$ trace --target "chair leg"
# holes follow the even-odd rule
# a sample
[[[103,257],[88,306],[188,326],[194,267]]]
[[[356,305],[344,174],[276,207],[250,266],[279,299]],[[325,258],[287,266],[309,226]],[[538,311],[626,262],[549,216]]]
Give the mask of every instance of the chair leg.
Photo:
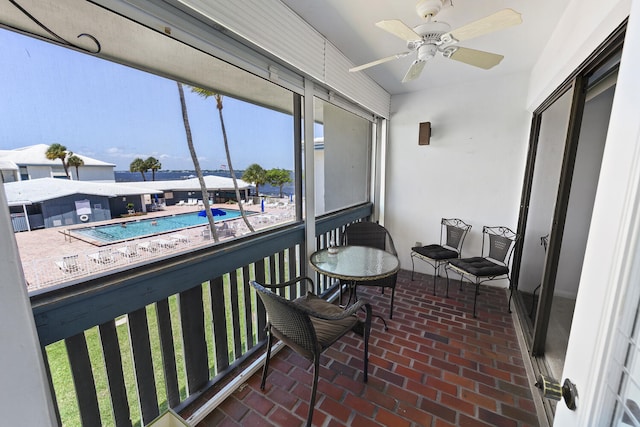
[[[433,285],[433,296],[436,296],[436,278],[438,271],[439,267],[436,260],[436,264],[434,264],[434,268]],[[436,267],[437,265],[438,267]]]
[[[473,313],[473,317],[476,318],[476,309],[477,297],[479,293],[479,283],[476,283],[476,289],[474,295],[474,300]]]
[[[266,379],[268,371],[269,362],[270,362],[271,349],[272,339],[272,335],[269,330],[268,334],[267,351],[263,369],[263,374],[260,387],[261,390],[264,390],[265,386]]]
[[[536,294],[539,289],[540,289],[541,285],[540,283],[534,290],[532,300],[532,304],[531,309],[529,315],[532,320],[533,320],[534,316],[534,312],[537,306],[536,301]]]
[[[368,378],[368,363],[369,341],[371,326],[371,319],[372,311],[371,306],[367,304],[364,308],[365,308],[366,314],[364,328],[363,336],[364,340],[364,376],[363,381],[367,384]]]
[[[312,427],[312,420],[315,404],[316,394],[317,390],[318,380],[320,365],[320,358],[318,354],[314,358],[314,377],[313,381],[311,399],[310,399],[308,416],[307,423],[307,427]]]
[[[390,303],[390,313],[389,318],[392,319],[393,315],[394,301],[395,289],[395,285],[393,288],[392,286],[392,291]]]
[[[447,266],[445,264],[445,268],[446,282],[446,298],[449,298],[448,292],[449,284],[449,279]]]
[[[412,256],[411,255],[412,267],[411,280],[414,281],[414,257]]]

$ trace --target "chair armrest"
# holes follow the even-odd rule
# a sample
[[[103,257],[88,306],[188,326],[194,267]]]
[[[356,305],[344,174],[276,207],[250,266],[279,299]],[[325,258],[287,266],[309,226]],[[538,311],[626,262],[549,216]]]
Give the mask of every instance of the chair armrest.
[[[294,285],[295,284],[299,282],[308,282],[307,285],[309,285],[310,284],[313,288],[313,282],[311,278],[307,277],[297,277],[297,278],[290,280],[286,282],[275,284],[261,284],[264,288],[271,289],[279,289]]]
[[[346,318],[355,314],[359,310],[364,307],[367,313],[367,317],[370,317],[372,310],[370,304],[364,300],[360,300],[341,312],[336,314],[331,314],[321,313],[315,312],[301,305],[300,306],[308,315],[317,318],[325,320],[338,320]]]

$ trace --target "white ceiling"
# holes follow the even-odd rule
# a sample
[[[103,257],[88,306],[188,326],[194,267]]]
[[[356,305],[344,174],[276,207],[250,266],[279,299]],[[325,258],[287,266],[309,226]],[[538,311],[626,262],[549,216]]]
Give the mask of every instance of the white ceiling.
[[[497,53],[506,56],[500,64],[488,71],[439,56],[428,62],[421,76],[412,82],[400,83],[413,59],[413,54],[363,71],[392,95],[423,90],[434,85],[454,85],[459,81],[479,80],[489,76],[493,77],[531,69],[550,36],[569,0],[446,0],[445,5],[434,20],[449,23],[454,29],[505,8],[510,8],[522,14],[523,24],[459,43],[460,46]],[[404,41],[373,25],[384,19],[399,19],[412,28],[424,22],[415,11],[416,0],[281,0],[289,7],[322,34],[356,65],[362,64],[408,50]]]

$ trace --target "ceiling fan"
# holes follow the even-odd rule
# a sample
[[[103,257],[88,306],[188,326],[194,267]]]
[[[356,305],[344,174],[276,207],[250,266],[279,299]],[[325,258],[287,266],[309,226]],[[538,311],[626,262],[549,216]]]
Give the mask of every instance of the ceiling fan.
[[[452,30],[447,23],[431,20],[439,12],[446,0],[420,0],[416,6],[417,14],[428,21],[412,29],[399,20],[385,20],[375,23],[378,27],[406,41],[408,51],[396,54],[349,69],[350,72],[355,72],[393,60],[407,56],[415,52],[416,56],[403,79],[403,83],[413,80],[419,77],[427,61],[435,57],[438,52],[444,57],[485,69],[489,69],[499,64],[504,57],[498,54],[457,46],[458,42],[467,40],[516,25],[522,22],[521,15],[511,9],[504,9],[486,17]]]

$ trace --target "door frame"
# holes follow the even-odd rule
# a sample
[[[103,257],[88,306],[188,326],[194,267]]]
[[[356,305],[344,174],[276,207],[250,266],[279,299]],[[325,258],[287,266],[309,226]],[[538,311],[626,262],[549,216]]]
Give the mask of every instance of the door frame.
[[[566,220],[572,181],[586,97],[588,77],[622,50],[627,24],[626,19],[587,59],[535,110],[532,117],[528,151],[522,190],[518,226],[518,234],[523,237],[519,239],[515,249],[512,270],[513,289],[517,291],[523,251],[533,182],[537,151],[543,113],[569,90],[573,89],[569,122],[567,128],[561,172],[551,226],[549,242],[544,261],[539,300],[536,310],[535,324],[528,323],[528,311],[520,294],[516,291],[515,304],[520,325],[531,356],[536,376],[540,374],[549,374],[547,367],[540,357],[544,355],[544,350],[559,263],[562,241]],[[554,408],[545,401],[545,409],[550,422],[554,416]]]

